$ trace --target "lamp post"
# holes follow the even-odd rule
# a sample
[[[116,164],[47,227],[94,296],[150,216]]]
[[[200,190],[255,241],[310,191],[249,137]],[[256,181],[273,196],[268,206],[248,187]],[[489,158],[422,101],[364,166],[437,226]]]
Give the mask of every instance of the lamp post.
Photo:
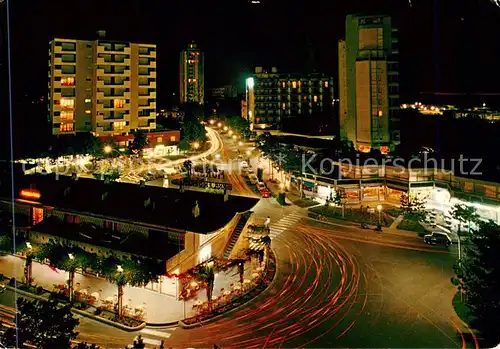
[[[381,224],[381,217],[382,205],[378,205],[377,207],[378,213],[378,223]]]
[[[118,318],[121,318],[122,317],[123,305],[123,285],[121,280],[118,280],[117,285],[118,283],[118,289],[117,312]],[[117,265],[117,272],[121,274],[124,271],[121,265]]]
[[[69,301],[72,302],[73,300],[74,279],[75,273],[75,269],[73,263],[75,257],[72,253],[68,253],[68,257],[70,260],[69,274],[68,283],[68,289]]]

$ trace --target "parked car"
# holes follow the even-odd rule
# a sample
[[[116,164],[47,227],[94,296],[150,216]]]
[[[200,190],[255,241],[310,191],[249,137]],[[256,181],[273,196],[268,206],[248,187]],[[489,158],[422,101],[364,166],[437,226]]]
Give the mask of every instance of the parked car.
[[[452,244],[452,240],[451,239],[446,232],[435,231],[430,234],[425,235],[424,238],[424,242],[428,244],[435,245],[442,245],[446,247],[447,248]]]
[[[270,192],[267,188],[263,188],[259,190],[260,193],[263,198],[269,198],[271,193]]]
[[[262,189],[267,189],[267,188],[264,182],[257,182],[256,186],[259,191]]]

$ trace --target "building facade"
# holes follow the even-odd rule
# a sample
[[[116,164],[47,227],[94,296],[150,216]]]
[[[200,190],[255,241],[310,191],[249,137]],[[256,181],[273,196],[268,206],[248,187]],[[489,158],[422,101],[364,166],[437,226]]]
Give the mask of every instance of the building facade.
[[[397,30],[392,27],[392,22],[390,16],[368,16],[348,15],[346,19],[346,39],[339,42],[339,78],[340,100],[340,133],[343,140],[351,141],[358,150],[368,152],[372,148],[379,149],[383,152],[387,152],[390,148],[400,142],[399,120],[398,116],[399,104],[398,41],[396,36]]]
[[[312,116],[332,113],[334,102],[333,78],[318,73],[306,74],[287,74],[279,73],[275,67],[268,71],[261,67],[257,67],[254,76],[247,79],[246,90],[247,120],[257,128],[279,128],[282,121],[287,118],[302,116]]]
[[[188,47],[180,53],[180,103],[195,103],[204,104],[204,55],[195,43],[190,43]]]
[[[109,41],[102,37],[94,41],[63,39],[55,38],[49,44],[49,79],[48,83],[49,93],[49,121],[52,125],[53,134],[72,134],[78,132],[93,132],[96,136],[127,133],[135,129],[151,130],[156,128],[156,45]]]
[[[211,89],[211,96],[213,100],[217,101],[221,101],[232,98],[236,98],[238,94],[238,90],[237,86],[229,85],[225,85],[225,86],[214,88]]]

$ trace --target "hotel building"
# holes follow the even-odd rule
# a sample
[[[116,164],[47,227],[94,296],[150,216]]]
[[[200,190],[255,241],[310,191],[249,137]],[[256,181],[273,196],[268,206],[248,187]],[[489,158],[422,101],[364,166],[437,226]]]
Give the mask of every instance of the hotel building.
[[[254,76],[247,79],[246,94],[247,118],[251,124],[263,126],[267,128],[279,128],[283,119],[301,116],[311,116],[332,113],[334,101],[333,78],[318,73],[304,74],[280,74],[274,66],[269,72],[261,67],[256,67]]]
[[[190,43],[188,47],[180,53],[180,103],[195,103],[204,104],[204,55],[195,43]]]
[[[48,82],[49,94],[49,118],[54,135],[65,134],[73,134],[77,132],[92,132],[97,136],[121,135],[135,129],[152,130],[156,129],[156,45],[112,41],[104,39],[104,33],[100,32],[100,39],[93,41],[54,38],[49,44],[49,78]]]
[[[390,16],[368,16],[348,15],[346,19],[346,40],[339,41],[339,79],[340,101],[340,133],[343,140],[351,141],[357,150],[369,152],[371,148],[380,149],[383,153],[400,142],[399,120],[398,116],[399,108],[399,78],[397,57],[399,53],[397,47],[396,29],[392,28],[392,22]]]

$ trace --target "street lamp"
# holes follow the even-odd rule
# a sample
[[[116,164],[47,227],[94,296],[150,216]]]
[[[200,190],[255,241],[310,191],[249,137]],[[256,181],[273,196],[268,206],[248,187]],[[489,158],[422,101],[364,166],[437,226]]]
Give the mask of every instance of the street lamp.
[[[222,127],[222,123],[220,121],[217,125],[219,128]]]
[[[192,146],[196,151],[200,146],[199,142],[193,142]]]
[[[379,204],[377,207],[377,208],[379,215],[378,220],[380,225],[381,223],[381,217],[382,205]]]
[[[229,135],[233,135],[233,131],[231,130],[229,130]]]
[[[70,260],[74,260],[75,258],[75,257],[72,253],[68,253],[68,256]]]
[[[238,146],[243,146],[243,142],[241,141],[239,141],[238,144]]]
[[[251,153],[251,151],[250,150],[246,150],[246,155],[250,157]]]
[[[209,121],[210,125],[213,125],[215,122],[215,120],[211,119]]]
[[[121,273],[124,271],[122,266],[121,265],[117,265],[117,271]]]
[[[108,154],[112,152],[113,148],[109,145],[106,145],[104,148],[104,152]]]
[[[234,135],[231,137],[235,140],[238,138],[236,137],[238,136]]]
[[[31,250],[32,248],[33,250],[33,248],[30,242],[26,242],[26,244],[29,250],[30,249]]]
[[[223,130],[226,131],[228,131],[228,127],[226,126],[224,126]],[[229,132],[232,133],[232,131]]]

